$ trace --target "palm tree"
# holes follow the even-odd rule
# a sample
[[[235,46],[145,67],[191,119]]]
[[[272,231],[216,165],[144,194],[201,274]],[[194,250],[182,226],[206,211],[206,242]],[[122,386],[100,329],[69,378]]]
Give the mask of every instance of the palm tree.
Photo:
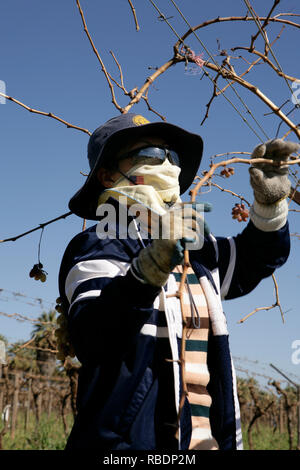
[[[27,342],[20,340],[11,345],[8,349],[7,354],[9,365],[9,370],[20,370],[25,372],[38,373],[35,351],[31,349],[25,348],[23,347]]]
[[[41,375],[47,376],[51,376],[54,372],[56,367],[56,356],[55,352],[50,352],[56,350],[57,344],[55,335],[56,317],[56,311],[51,309],[48,313],[44,312],[39,316],[37,320],[39,321],[35,326],[32,332],[32,338],[34,338],[34,342],[36,347],[36,358],[38,367]]]

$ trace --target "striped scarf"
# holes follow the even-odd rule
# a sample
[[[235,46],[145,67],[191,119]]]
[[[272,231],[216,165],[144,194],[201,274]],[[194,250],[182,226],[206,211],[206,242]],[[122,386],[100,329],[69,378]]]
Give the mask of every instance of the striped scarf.
[[[210,323],[206,299],[198,279],[191,268],[188,268],[187,281],[185,285],[183,296],[183,308],[187,323],[185,357],[185,374],[192,419],[192,435],[189,450],[218,450],[218,445],[211,433],[209,417],[209,411],[211,403],[211,398],[206,388],[210,378],[207,366],[207,352],[208,338],[210,331]],[[175,272],[173,272],[178,288],[180,283],[182,268],[177,267]],[[196,307],[199,317],[191,311],[191,303]]]

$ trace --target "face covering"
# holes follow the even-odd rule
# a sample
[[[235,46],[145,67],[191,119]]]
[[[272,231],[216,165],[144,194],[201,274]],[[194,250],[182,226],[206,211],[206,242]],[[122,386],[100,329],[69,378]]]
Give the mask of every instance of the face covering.
[[[178,180],[181,169],[177,166],[172,164],[166,159],[163,163],[158,165],[150,164],[138,164],[133,167],[126,173],[136,184],[130,183],[127,178],[123,176],[116,181],[113,188],[106,189],[100,196],[98,201],[98,205],[105,203],[110,196],[117,200],[122,204],[126,203],[128,207],[134,204],[141,204],[152,211],[159,215],[164,215],[170,206],[181,201],[180,196],[180,189]]]

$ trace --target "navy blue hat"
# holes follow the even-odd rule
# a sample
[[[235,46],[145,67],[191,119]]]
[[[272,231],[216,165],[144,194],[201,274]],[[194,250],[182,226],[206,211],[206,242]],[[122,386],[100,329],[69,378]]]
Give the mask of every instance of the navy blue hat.
[[[82,218],[93,220],[97,220],[96,212],[100,193],[105,189],[98,180],[96,175],[97,169],[108,164],[110,160],[115,158],[116,151],[121,150],[128,140],[143,137],[160,137],[164,139],[172,149],[178,153],[180,161],[181,172],[179,178],[180,194],[182,194],[189,188],[193,181],[200,165],[203,151],[203,142],[200,136],[189,132],[177,126],[164,122],[155,122],[151,123],[141,115],[130,113],[122,114],[109,120],[103,125],[96,129],[90,137],[88,144],[88,159],[91,170],[84,185],[71,199],[69,203],[69,207],[72,212]]]

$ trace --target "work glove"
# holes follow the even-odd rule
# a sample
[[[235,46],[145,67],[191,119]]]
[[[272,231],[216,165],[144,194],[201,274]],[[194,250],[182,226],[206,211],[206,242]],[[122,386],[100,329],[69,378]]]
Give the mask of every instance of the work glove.
[[[192,203],[182,203],[171,209],[166,214],[160,217],[159,232],[155,235],[157,236],[150,245],[140,251],[138,258],[135,259],[133,263],[134,268],[143,279],[146,282],[155,286],[161,286],[165,285],[170,274],[176,266],[182,264],[184,257],[184,249],[198,249],[203,246],[204,236],[209,235],[209,228],[200,212],[207,212],[211,211],[211,205],[207,203],[202,204]]]
[[[250,183],[254,190],[255,200],[261,204],[268,205],[273,204],[285,198],[290,194],[291,184],[288,178],[288,165],[280,166],[277,167],[271,164],[254,164],[249,168],[250,176]],[[252,153],[251,158],[264,158],[276,161],[287,161],[290,155],[300,149],[300,145],[296,143],[279,139],[273,139],[256,147]]]

